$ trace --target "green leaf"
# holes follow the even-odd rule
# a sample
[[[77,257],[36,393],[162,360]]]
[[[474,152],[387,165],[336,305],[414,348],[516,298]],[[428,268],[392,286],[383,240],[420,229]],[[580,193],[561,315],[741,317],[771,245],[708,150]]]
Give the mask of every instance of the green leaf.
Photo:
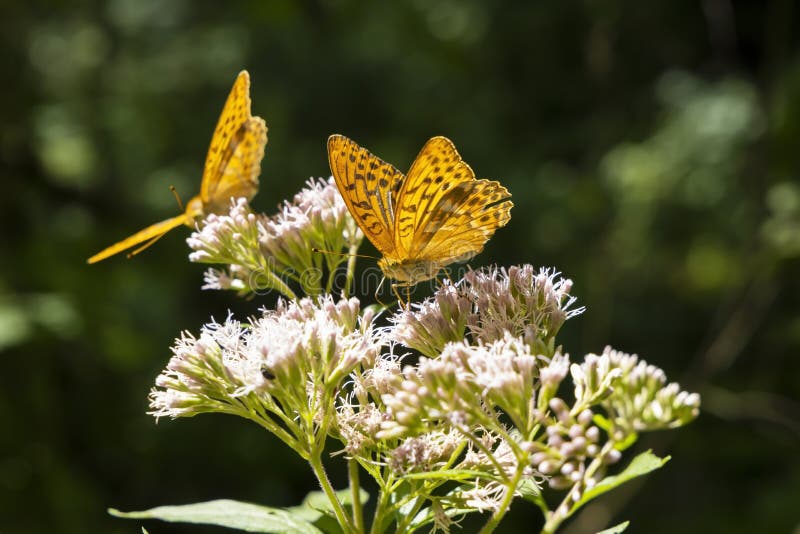
[[[617,475],[609,476],[600,481],[593,487],[585,491],[581,499],[573,505],[570,515],[589,501],[611,490],[632,479],[649,473],[663,466],[671,458],[668,456],[663,459],[656,456],[649,450],[636,456],[627,467],[622,472]]]
[[[334,512],[327,495],[322,491],[313,491],[306,496],[301,506],[309,507],[318,510],[328,512]],[[352,505],[352,493],[350,489],[343,489],[335,492],[338,499],[343,506]],[[369,501],[369,493],[361,488],[359,494],[362,505]]]
[[[339,525],[338,521],[334,515],[320,514],[320,516],[317,520],[313,521],[313,525],[318,529],[327,534],[344,534],[343,528]]]
[[[620,451],[624,451],[634,444],[638,439],[638,433],[632,432],[626,436],[623,440],[615,445],[615,448]]]
[[[626,530],[629,525],[630,521],[626,521],[621,523],[599,532],[596,534],[619,534]]]
[[[518,487],[517,489],[522,497],[526,500],[535,504],[546,513],[548,512],[547,504],[542,495],[541,490],[532,479],[525,479]]]
[[[318,534],[322,532],[313,525],[290,511],[232,500],[215,500],[206,502],[174,506],[162,506],[143,511],[131,512],[124,512],[114,509],[107,510],[113,516],[132,519],[159,519],[164,521],[216,525],[250,532],[269,533],[297,533]]]
[[[322,491],[315,491],[308,494],[301,505],[285,509],[295,516],[315,525],[318,528],[328,533],[335,532],[341,532],[341,528],[338,523],[332,506],[326,494]],[[336,491],[337,497],[344,507],[352,505],[352,493],[350,489]],[[369,501],[369,493],[362,489],[360,491],[360,497],[362,505]]]

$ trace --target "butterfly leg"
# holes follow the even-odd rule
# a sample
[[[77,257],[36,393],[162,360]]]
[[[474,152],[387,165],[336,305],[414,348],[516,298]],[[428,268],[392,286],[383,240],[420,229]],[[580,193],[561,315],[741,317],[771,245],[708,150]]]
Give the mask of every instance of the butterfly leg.
[[[130,252],[125,256],[129,259],[138,254],[144,250],[148,248],[155,243],[164,236],[166,232],[158,235],[149,240],[142,245],[131,252]]]
[[[411,288],[415,285],[411,283],[404,282],[400,283],[394,283],[390,285],[398,301],[398,304],[407,310],[410,306]],[[397,289],[401,287],[405,288],[406,298],[404,299],[400,292]]]
[[[386,276],[382,277],[380,282],[375,292],[374,297],[377,303],[385,309],[389,309],[389,305],[382,302],[379,296],[379,294],[385,282],[386,278]]]
[[[403,302],[402,297],[398,291],[398,284],[392,283],[391,286],[393,292],[399,303],[402,305]]]

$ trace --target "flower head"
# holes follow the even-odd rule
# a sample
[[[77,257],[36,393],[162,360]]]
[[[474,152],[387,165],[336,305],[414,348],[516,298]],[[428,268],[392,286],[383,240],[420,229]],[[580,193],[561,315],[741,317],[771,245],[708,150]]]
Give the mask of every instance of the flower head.
[[[393,449],[387,453],[387,463],[389,468],[401,475],[416,472],[430,472],[444,464],[461,443],[463,438],[460,433],[452,429],[443,429],[434,431],[417,436],[404,439]]]
[[[344,450],[351,457],[366,456],[372,451],[379,448],[376,435],[380,430],[381,425],[387,417],[374,403],[362,403],[347,401],[341,401],[337,407],[336,431],[344,445]]]
[[[697,393],[682,391],[677,383],[667,383],[666,376],[663,370],[640,359],[635,355],[626,354],[606,347],[602,355],[608,358],[610,366],[618,370],[621,376],[613,392],[603,403],[608,410],[616,427],[627,432],[652,430],[682,426],[696,418],[699,413],[700,397]]]
[[[506,269],[490,268],[469,272],[454,286],[446,282],[432,297],[409,309],[402,310],[394,316],[395,329],[392,335],[394,339],[432,358],[442,351],[446,343],[461,341],[467,333],[473,340],[488,343],[503,339],[506,333],[522,338],[538,354],[552,354],[554,350],[553,341],[556,334],[567,319],[581,313],[583,308],[569,310],[575,300],[569,293],[573,283],[567,279],[557,279],[558,273],[545,269],[536,272],[530,264]]]
[[[531,264],[499,269],[494,268],[468,272],[465,276],[462,291],[475,302],[475,313],[470,317],[469,326],[471,332],[479,339],[485,342],[502,339],[507,331],[516,337],[520,337],[540,354],[552,353],[551,342],[566,320],[583,312],[584,308],[570,309],[576,299],[570,295],[572,280],[557,278],[559,273],[549,269],[541,269],[537,273]]]
[[[335,254],[323,254],[315,250],[338,253],[345,251],[355,252],[364,237],[348,210],[332,180],[311,180],[290,202],[285,202],[278,214],[271,216],[253,214],[244,198],[233,202],[228,215],[209,215],[186,241],[193,250],[189,257],[192,262],[228,265],[228,269],[211,269],[206,273],[204,289],[234,289],[243,294],[275,289],[291,299],[296,296],[286,283],[290,280],[298,283],[306,294],[317,295],[323,292],[323,265],[330,278],[336,269],[348,257]]]
[[[247,406],[255,406],[255,413],[280,411],[291,420],[306,413],[315,406],[325,406],[315,402],[314,395],[322,395],[333,404],[332,398],[344,379],[358,366],[370,366],[378,356],[383,342],[382,335],[372,325],[372,313],[361,315],[359,301],[354,298],[336,302],[330,297],[278,303],[277,309],[265,312],[245,326],[230,317],[222,324],[213,322],[203,327],[199,338],[186,334],[176,341],[169,364],[159,377],[151,395],[151,406],[153,415],[177,417],[212,411],[234,412],[250,417]]]
[[[587,354],[581,364],[573,363],[570,367],[570,371],[574,385],[574,395],[577,402],[576,406],[590,406],[598,403],[612,394],[614,386],[622,374],[622,370],[612,365],[608,353],[601,355]]]
[[[278,214],[273,217],[262,219],[259,235],[259,245],[263,254],[273,259],[279,271],[288,273],[299,282],[307,293],[314,294],[321,292],[320,280],[322,276],[321,267],[324,263],[331,274],[348,257],[341,255],[324,253],[329,252],[337,253],[348,250],[353,254],[363,239],[363,234],[351,216],[332,179],[311,179],[306,182],[306,187],[296,194],[292,202],[285,202]]]
[[[467,321],[472,312],[473,302],[460,293],[457,287],[446,280],[433,296],[418,304],[414,304],[414,309],[402,309],[392,318],[394,325],[391,336],[396,340],[428,357],[436,357],[447,343],[462,340],[466,334]]]
[[[486,423],[486,414],[501,410],[507,414],[519,429],[527,431],[533,422],[532,415],[534,392],[534,380],[537,375],[537,357],[531,354],[529,345],[507,334],[503,339],[487,344],[470,345],[463,341],[446,345],[440,356],[434,359],[422,358],[417,366],[404,369],[404,379],[395,392],[384,394],[382,398],[393,418],[383,424],[380,436],[386,437],[424,432],[427,424],[437,420],[462,429],[478,422]]]
[[[209,214],[187,240],[187,244],[194,251],[189,256],[190,261],[201,263],[229,265],[227,269],[209,269],[204,276],[204,289],[232,289],[243,295],[254,292],[274,289],[288,297],[293,298],[294,294],[276,272],[274,262],[260,254],[258,244],[264,216],[257,215],[252,212],[246,199],[242,198],[232,202],[228,215]]]

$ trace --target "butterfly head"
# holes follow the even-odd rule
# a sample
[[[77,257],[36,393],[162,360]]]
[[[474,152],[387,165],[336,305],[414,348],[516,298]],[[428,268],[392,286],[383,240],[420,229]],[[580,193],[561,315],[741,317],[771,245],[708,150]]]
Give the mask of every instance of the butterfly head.
[[[198,194],[190,200],[186,205],[185,213],[187,226],[193,227],[196,220],[202,218],[205,214],[204,206],[202,200]]]
[[[392,258],[383,257],[378,261],[378,265],[386,277],[411,285],[434,278],[443,266],[438,262],[427,260],[400,260]]]

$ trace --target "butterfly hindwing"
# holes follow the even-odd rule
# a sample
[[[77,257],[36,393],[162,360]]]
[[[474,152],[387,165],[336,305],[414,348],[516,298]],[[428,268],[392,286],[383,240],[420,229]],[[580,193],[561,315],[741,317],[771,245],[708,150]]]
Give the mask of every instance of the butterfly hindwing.
[[[510,219],[510,211],[513,206],[507,189],[495,181],[480,179],[460,184],[454,188],[451,198],[445,197],[433,211],[420,233],[421,248],[418,252],[418,257],[426,259],[435,259],[444,263],[467,260],[482,250],[484,245],[497,229],[506,225]]]
[[[393,166],[377,157],[351,140],[341,135],[331,135],[328,140],[328,150],[329,162],[333,176],[349,210],[359,226],[373,244],[384,256],[393,257],[398,255],[394,238],[396,221],[395,214],[398,193],[403,183],[405,176]]]

